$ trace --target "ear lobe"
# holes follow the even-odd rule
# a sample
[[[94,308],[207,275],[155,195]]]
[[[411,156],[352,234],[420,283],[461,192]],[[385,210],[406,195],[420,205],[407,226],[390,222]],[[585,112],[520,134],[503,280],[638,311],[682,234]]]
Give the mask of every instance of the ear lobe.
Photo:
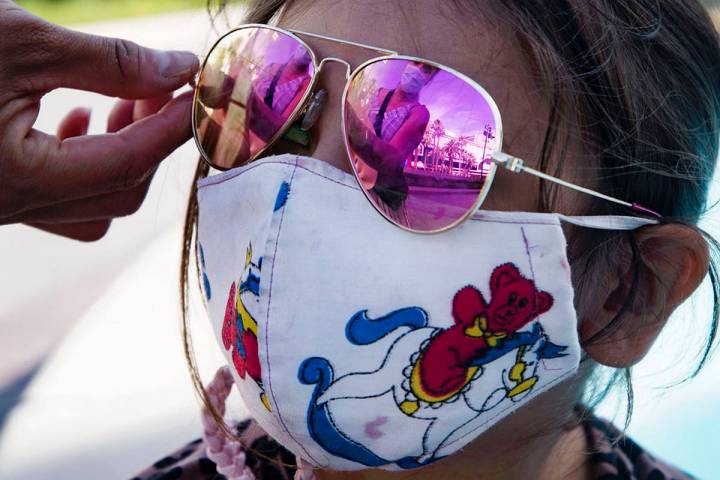
[[[663,225],[661,232],[657,232],[642,239],[640,243],[641,254],[646,263],[656,275],[671,280],[667,283],[667,307],[672,310],[684,302],[700,285],[708,272],[710,257],[708,244],[698,229],[685,225],[675,224],[671,225]]]
[[[634,365],[646,355],[674,310],[698,288],[708,271],[709,259],[708,245],[698,230],[690,226],[679,224],[664,224],[643,228],[635,233],[640,263],[634,291],[633,282],[636,267],[632,265],[631,255],[618,254],[617,258],[608,260],[618,263],[617,273],[608,283],[616,286],[597,298],[598,304],[593,313],[580,324],[579,332],[586,352],[597,362],[610,367],[623,368]],[[628,304],[628,298],[635,299]]]

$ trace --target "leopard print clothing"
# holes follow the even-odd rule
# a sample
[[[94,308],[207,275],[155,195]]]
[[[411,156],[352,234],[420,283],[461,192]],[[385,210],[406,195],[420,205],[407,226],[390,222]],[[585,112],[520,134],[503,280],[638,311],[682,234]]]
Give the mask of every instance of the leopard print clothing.
[[[246,420],[234,426],[236,435],[243,439],[244,443],[250,447],[246,455],[246,464],[253,472],[257,480],[293,480],[296,470],[282,465],[295,465],[296,460],[294,455],[282,447],[268,436],[260,426],[250,420]],[[196,439],[174,453],[159,460],[131,480],[226,480],[225,476],[218,473],[216,469],[216,464],[207,457],[205,444],[202,439]],[[265,457],[258,457],[255,452]],[[267,457],[274,459],[274,461],[267,460]]]
[[[671,466],[654,457],[608,422],[593,416],[588,416],[582,423],[586,436],[589,449],[589,466],[591,473],[589,478],[597,480],[693,480],[694,477]]]
[[[582,423],[589,447],[588,468],[590,473],[589,478],[596,480],[693,480],[693,477],[655,458],[641,447],[608,422],[591,415],[583,416]],[[173,454],[158,461],[142,473],[136,476],[131,480],[225,480],[225,476],[217,473],[215,464],[207,458],[203,441],[198,438]],[[255,451],[276,460],[270,461],[264,458],[259,458],[252,452],[247,452],[247,464],[252,470],[258,480],[292,480],[296,469],[282,466],[295,464],[295,457],[272,439],[254,422],[247,420],[235,426],[238,435]]]

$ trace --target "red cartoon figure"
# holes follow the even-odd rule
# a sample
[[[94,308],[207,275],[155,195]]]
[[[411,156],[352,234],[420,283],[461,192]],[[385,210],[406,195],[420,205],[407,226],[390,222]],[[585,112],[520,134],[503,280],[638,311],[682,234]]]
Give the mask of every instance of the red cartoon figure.
[[[410,375],[410,397],[400,404],[400,409],[409,416],[420,408],[420,403],[437,404],[450,400],[461,392],[475,377],[481,367],[472,364],[488,355],[506,339],[552,307],[553,300],[550,294],[537,289],[532,281],[522,276],[515,265],[508,263],[495,268],[490,279],[491,300],[488,305],[479,290],[472,286],[466,286],[457,292],[452,302],[452,314],[455,324],[431,337],[413,365]],[[524,363],[519,359],[508,375],[516,384],[507,397],[512,397],[531,389],[537,381],[536,377],[524,378]],[[522,352],[518,352],[518,359],[522,358]]]
[[[256,263],[252,261],[252,246],[249,246],[246,255],[246,261],[244,270],[239,282],[231,285],[227,303],[222,331],[222,339],[225,349],[231,352],[233,364],[240,377],[244,379],[248,376],[260,387],[260,398],[267,410],[271,410],[269,402],[263,388],[258,351],[258,325],[255,319],[247,309],[244,298],[248,295],[259,297],[260,272],[262,264],[262,258]]]

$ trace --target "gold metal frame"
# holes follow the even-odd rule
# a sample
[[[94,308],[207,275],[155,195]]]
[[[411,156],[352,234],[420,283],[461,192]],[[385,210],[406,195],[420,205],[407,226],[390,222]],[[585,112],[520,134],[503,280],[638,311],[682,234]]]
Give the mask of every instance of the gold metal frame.
[[[254,161],[270,148],[277,140],[283,136],[286,132],[297,120],[304,109],[305,109],[315,87],[317,82],[320,65],[317,61],[317,56],[307,43],[292,32],[273,26],[261,24],[247,24],[238,28],[231,30],[217,40],[210,49],[203,62],[199,75],[200,79],[206,67],[212,53],[218,45],[228,37],[240,31],[252,28],[261,28],[274,31],[292,37],[306,48],[311,57],[314,69],[313,75],[307,90],[286,122],[267,143],[267,144],[254,155],[249,158],[247,163]],[[204,161],[211,167],[222,171],[231,169],[214,165],[201,144],[198,133],[196,119],[197,108],[201,103],[199,99],[199,88],[195,88],[192,109],[192,133],[197,147]]]
[[[320,71],[325,63],[334,62],[343,64],[346,68],[346,84],[343,91],[340,123],[343,134],[348,160],[357,180],[358,175],[352,160],[352,153],[348,144],[347,126],[345,121],[347,96],[353,81],[364,69],[375,63],[390,60],[407,60],[425,63],[452,74],[461,79],[474,88],[484,99],[490,107],[495,121],[499,148],[492,156],[493,164],[485,182],[472,208],[462,217],[448,226],[432,231],[413,230],[391,219],[374,203],[365,189],[360,188],[372,206],[390,223],[412,233],[431,234],[443,232],[455,227],[469,218],[479,209],[488,194],[498,167],[503,166],[514,173],[525,172],[545,180],[612,202],[628,207],[640,215],[661,218],[660,214],[638,204],[628,202],[579,186],[525,166],[522,160],[502,152],[503,131],[501,115],[496,103],[487,91],[470,77],[452,68],[439,63],[419,57],[399,54],[395,51],[360,43],[293,29],[286,29],[264,24],[246,24],[228,32],[217,40],[210,49],[203,62],[200,73],[202,75],[213,51],[225,39],[239,31],[251,28],[268,29],[293,38],[306,48],[311,57],[314,69],[313,75],[307,90],[286,122],[262,149],[248,159],[248,164],[260,157],[279,139],[286,134],[287,130],[295,123],[306,108],[317,84]],[[300,35],[377,52],[384,55],[368,60],[353,69],[348,61],[335,57],[326,57],[319,62],[313,49],[300,37]],[[195,88],[192,112],[192,130],[194,139],[204,161],[217,170],[229,170],[214,165],[201,145],[197,129],[196,116],[199,101],[199,89]]]

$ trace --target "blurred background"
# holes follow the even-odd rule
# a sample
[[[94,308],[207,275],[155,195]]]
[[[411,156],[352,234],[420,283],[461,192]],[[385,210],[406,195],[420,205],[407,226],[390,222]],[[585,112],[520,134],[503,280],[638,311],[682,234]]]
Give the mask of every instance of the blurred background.
[[[178,285],[182,221],[197,154],[194,144],[188,143],[166,160],[157,173],[145,204],[135,216],[115,221],[107,237],[95,244],[80,244],[21,226],[0,226],[0,258],[3,274],[0,278],[0,480],[124,479],[200,435],[199,407],[187,373],[181,347]],[[680,308],[647,358],[633,371],[636,389],[635,412],[628,432],[646,449],[702,478],[720,478],[720,470],[715,459],[720,444],[714,434],[720,425],[720,360],[716,354],[697,378],[678,385],[693,369],[710,320],[711,300],[707,283],[692,301]],[[240,21],[244,9],[240,3],[211,24],[204,0],[26,0],[17,3],[42,17],[85,32],[126,38],[153,48],[190,50],[201,56],[220,34]],[[63,90],[46,95],[36,127],[52,133],[63,116],[77,105],[93,108],[90,133],[101,133],[114,100],[92,94]],[[201,375],[208,380],[223,360],[209,325],[195,301],[193,331]],[[600,406],[601,413],[623,424],[623,396],[618,392]],[[714,208],[701,225],[720,238],[720,213]],[[244,416],[238,397],[232,397],[231,415]],[[715,202],[720,196],[717,179],[711,196]]]
[[[16,3],[34,14],[50,21],[64,25],[69,25],[123,18],[129,18],[157,14],[206,8],[207,0],[17,0]]]

